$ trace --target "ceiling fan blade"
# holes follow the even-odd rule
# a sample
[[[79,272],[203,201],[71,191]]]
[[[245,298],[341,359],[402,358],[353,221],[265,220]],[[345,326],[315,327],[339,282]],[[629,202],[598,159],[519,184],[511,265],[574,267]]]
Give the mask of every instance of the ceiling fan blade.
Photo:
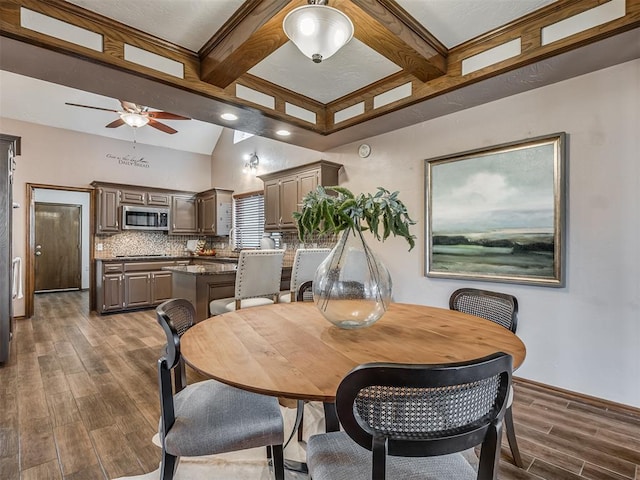
[[[92,106],[78,104],[66,102],[64,103],[67,105],[80,107],[93,109],[111,112],[116,113],[120,113],[116,110],[110,109]]]
[[[149,122],[148,125],[161,131],[165,133],[172,134],[178,133],[176,132],[178,131],[166,125],[151,118],[149,118]]]
[[[151,118],[161,119],[174,120],[190,120],[190,118],[186,117],[176,114],[168,112],[160,111],[147,111],[147,116]]]
[[[112,122],[106,125],[106,128],[115,128],[125,124],[125,123],[120,117]]]

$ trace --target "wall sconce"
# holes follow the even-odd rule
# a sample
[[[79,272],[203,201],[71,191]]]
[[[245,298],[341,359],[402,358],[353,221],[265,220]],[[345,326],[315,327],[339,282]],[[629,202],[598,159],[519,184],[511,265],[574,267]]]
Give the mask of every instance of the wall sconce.
[[[256,175],[257,169],[259,162],[259,158],[255,152],[254,153],[245,155],[244,158],[246,162],[243,169],[243,173],[247,174],[251,174]]]

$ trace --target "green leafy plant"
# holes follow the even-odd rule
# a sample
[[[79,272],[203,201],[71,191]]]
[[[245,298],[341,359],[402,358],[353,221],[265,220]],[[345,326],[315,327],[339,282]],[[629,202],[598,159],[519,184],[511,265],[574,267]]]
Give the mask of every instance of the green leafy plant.
[[[300,240],[304,242],[308,236],[314,233],[325,234],[335,234],[348,229],[359,231],[369,230],[377,240],[385,240],[391,235],[404,237],[410,246],[409,251],[415,246],[415,235],[410,234],[409,227],[417,223],[410,218],[406,207],[402,201],[398,199],[398,191],[392,193],[379,186],[375,194],[362,194],[355,195],[346,188],[337,186],[325,187],[320,186],[303,198],[302,211],[293,213],[296,223]],[[334,195],[326,192],[334,192]]]

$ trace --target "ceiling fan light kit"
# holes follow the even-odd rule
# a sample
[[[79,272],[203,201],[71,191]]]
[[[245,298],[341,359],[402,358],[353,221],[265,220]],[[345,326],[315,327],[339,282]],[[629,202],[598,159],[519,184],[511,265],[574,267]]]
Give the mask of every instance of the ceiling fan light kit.
[[[309,0],[309,5],[298,7],[287,14],[283,22],[283,31],[303,54],[317,63],[330,57],[352,39],[354,31],[353,22],[342,12],[326,5],[326,0]]]
[[[137,128],[147,125],[149,122],[149,117],[145,116],[134,113],[127,113],[129,112],[120,114],[121,119],[128,125],[132,127]]]
[[[148,125],[167,134],[174,134],[178,131],[165,124],[158,121],[158,119],[177,120],[190,120],[190,118],[180,115],[164,111],[150,111],[149,107],[136,104],[131,102],[120,100],[122,110],[118,110],[66,102],[67,105],[110,112],[117,113],[119,118],[106,125],[106,128],[116,128],[125,124],[133,128],[138,128]]]

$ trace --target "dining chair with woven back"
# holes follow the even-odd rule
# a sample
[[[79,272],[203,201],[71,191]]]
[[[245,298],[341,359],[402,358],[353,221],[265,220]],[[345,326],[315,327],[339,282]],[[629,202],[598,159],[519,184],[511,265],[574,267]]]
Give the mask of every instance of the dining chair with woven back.
[[[284,255],[284,251],[276,249],[266,250],[242,250],[239,256],[235,284],[235,293],[234,297],[212,300],[209,305],[210,315],[217,315],[244,308],[273,304],[279,301],[280,288]]]
[[[449,300],[450,309],[487,319],[502,326],[516,334],[517,322],[518,303],[515,296],[503,293],[472,288],[461,288],[452,293]],[[524,465],[519,450],[516,437],[512,411],[513,393],[514,388],[510,387],[505,419],[506,434],[514,462],[519,467],[523,469]]]
[[[446,480],[492,480],[497,478],[502,424],[511,378],[512,356],[499,352],[486,357],[466,362],[437,365],[371,363],[358,366],[345,376],[337,388],[336,399],[337,415],[344,430],[311,436],[307,446],[307,460],[310,476],[314,480],[372,480],[420,478]],[[473,450],[480,445],[479,461]]]
[[[279,301],[283,304],[297,300],[296,296],[300,286],[305,282],[312,281],[319,265],[323,262],[332,250],[328,248],[300,248],[296,250],[293,264],[289,291],[281,292]]]
[[[296,301],[301,302],[309,301],[313,301],[313,281],[306,281],[299,285],[296,294]]]
[[[276,398],[257,394],[235,388],[214,380],[206,380],[187,385],[185,367],[180,348],[180,338],[195,322],[195,309],[187,299],[171,299],[156,307],[157,320],[165,332],[167,341],[164,354],[157,362],[161,416],[159,424],[159,433],[162,449],[160,480],[171,480],[177,468],[179,457],[211,455],[259,447],[267,447],[267,456],[272,458],[275,480],[284,480],[284,461],[283,452],[284,430],[282,414]],[[174,386],[172,386],[172,370],[174,374]]]

